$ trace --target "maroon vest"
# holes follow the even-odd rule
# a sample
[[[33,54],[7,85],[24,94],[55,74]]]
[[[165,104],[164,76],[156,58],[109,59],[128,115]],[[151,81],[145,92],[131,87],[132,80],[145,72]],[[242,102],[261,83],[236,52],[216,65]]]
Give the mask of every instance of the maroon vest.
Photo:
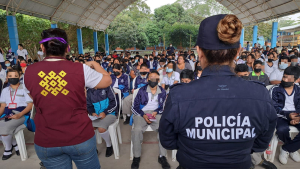
[[[83,65],[80,63],[75,63],[65,60],[60,61],[42,61],[29,66],[26,70],[24,80],[25,86],[30,92],[30,94],[33,98],[34,105],[37,111],[34,119],[36,126],[35,138],[34,143],[43,147],[58,147],[75,145],[86,141],[94,136],[94,130],[91,121],[88,116],[87,111],[85,91],[85,82],[83,69]]]

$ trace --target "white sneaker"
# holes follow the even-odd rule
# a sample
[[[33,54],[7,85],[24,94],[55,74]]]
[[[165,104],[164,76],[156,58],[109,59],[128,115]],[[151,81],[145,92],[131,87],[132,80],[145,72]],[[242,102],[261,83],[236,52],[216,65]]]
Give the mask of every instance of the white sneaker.
[[[282,164],[287,164],[289,154],[290,153],[282,149],[282,147],[280,147],[280,151],[279,160]]]
[[[300,156],[298,152],[297,151],[293,153],[290,153],[290,157],[296,162],[300,162]]]

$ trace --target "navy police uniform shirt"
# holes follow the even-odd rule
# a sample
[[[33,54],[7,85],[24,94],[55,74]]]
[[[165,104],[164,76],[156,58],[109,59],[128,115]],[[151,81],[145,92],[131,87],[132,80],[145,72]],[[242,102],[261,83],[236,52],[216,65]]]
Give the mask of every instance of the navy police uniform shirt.
[[[251,162],[250,154],[253,152],[262,152],[266,150],[273,135],[276,126],[277,116],[268,91],[262,83],[247,81],[235,75],[229,66],[212,66],[203,70],[201,78],[188,84],[184,84],[174,85],[171,90],[166,102],[164,111],[161,118],[159,131],[160,141],[163,147],[167,149],[177,149],[177,159],[182,167],[186,169],[213,169],[217,168],[236,169],[245,169],[250,168]]]

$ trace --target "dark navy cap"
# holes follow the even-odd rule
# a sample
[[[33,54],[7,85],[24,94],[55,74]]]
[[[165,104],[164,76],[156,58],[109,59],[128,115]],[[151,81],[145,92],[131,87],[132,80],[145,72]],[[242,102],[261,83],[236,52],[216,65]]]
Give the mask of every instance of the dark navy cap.
[[[199,30],[196,46],[198,46],[203,49],[214,50],[230,49],[235,48],[239,48],[240,43],[239,41],[233,44],[229,44],[224,42],[220,40],[218,36],[217,27],[219,23],[227,14],[219,14],[221,15],[217,15],[209,17],[203,20],[200,25]]]

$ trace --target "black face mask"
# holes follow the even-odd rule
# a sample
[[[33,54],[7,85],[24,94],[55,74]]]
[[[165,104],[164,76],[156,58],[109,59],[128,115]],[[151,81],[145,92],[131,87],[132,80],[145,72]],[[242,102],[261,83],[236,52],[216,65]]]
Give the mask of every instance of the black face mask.
[[[19,78],[8,78],[8,82],[13,85],[15,85],[19,83]]]
[[[249,80],[249,76],[243,76],[240,78],[243,78],[245,80]]]
[[[107,61],[111,61],[111,58],[108,58]]]
[[[115,76],[119,76],[121,73],[119,72],[113,72]]]
[[[171,61],[171,58],[168,58],[168,61]]]
[[[153,58],[150,58],[150,61],[153,61]]]
[[[257,73],[261,72],[261,69],[258,69],[254,68],[254,72]]]
[[[197,66],[197,69],[198,71],[202,71],[202,67],[201,66]]]
[[[152,88],[153,88],[158,85],[158,82],[154,82],[150,80],[148,80],[148,85]]]
[[[96,62],[100,64],[100,60],[96,60]]]
[[[157,60],[159,58],[155,57],[154,56],[154,60]]]
[[[149,72],[140,72],[141,75],[145,75]]]
[[[268,59],[268,62],[273,62],[273,59]]]
[[[292,86],[294,82],[286,82],[282,80],[280,84],[281,85],[285,88],[291,87]]]

